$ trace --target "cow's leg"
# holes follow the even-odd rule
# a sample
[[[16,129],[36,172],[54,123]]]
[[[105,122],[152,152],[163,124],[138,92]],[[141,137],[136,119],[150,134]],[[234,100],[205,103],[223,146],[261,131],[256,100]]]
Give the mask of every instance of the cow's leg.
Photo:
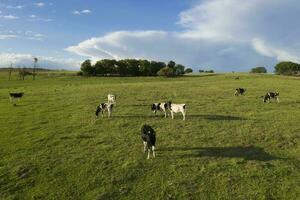
[[[148,154],[147,159],[150,159],[150,153],[151,149],[149,147],[148,150]]]
[[[278,97],[276,97],[277,102],[279,103],[280,102]]]
[[[167,117],[167,113],[164,109],[164,115],[166,119]]]
[[[104,112],[105,111],[101,110],[101,115],[103,119],[104,117]]]
[[[155,159],[156,154],[155,156],[155,146],[152,146],[153,159],[154,157]]]
[[[186,115],[185,111],[182,112],[183,118],[184,121],[185,119],[185,115]]]
[[[143,143],[144,147],[144,152],[146,152],[147,148],[147,142],[144,141]]]
[[[171,113],[171,118],[174,119],[174,114],[172,110]]]

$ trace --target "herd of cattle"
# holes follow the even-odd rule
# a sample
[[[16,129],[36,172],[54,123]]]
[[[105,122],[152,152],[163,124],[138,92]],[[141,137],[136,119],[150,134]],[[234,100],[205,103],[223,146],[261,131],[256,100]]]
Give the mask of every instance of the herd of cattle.
[[[170,101],[166,102],[156,103],[151,104],[151,109],[155,115],[158,111],[160,111],[164,113],[164,117],[166,118],[170,115],[167,113],[170,113],[172,119],[174,119],[174,114],[177,113],[181,113],[183,117],[183,120],[185,120],[186,114],[186,104],[174,104]],[[95,113],[97,118],[100,112],[101,112],[101,116],[104,117],[104,112],[107,111],[108,113],[108,118],[110,118],[113,110],[113,108],[116,103],[116,96],[112,94],[108,94],[107,99],[108,97],[108,102],[106,103],[100,103],[97,107],[97,108]],[[277,92],[268,92],[263,96],[260,97],[264,100],[262,101],[270,103],[271,99],[272,99],[276,100],[279,104],[279,93]],[[246,89],[242,88],[237,88],[234,94],[235,96],[244,95],[246,91]]]
[[[163,112],[166,119],[169,115],[168,113],[170,113],[172,119],[174,119],[174,113],[181,113],[183,117],[183,120],[185,120],[186,114],[186,104],[174,104],[170,101],[166,102],[156,103],[151,104],[151,109],[155,115],[159,111]],[[147,157],[149,160],[151,151],[154,158],[155,156],[155,151],[156,135],[154,130],[150,125],[144,124],[141,129],[141,136],[144,146],[144,152],[148,151],[148,155]],[[108,99],[107,103],[101,103],[97,106],[95,114],[97,118],[100,112],[103,118],[104,116],[104,112],[108,111],[108,118],[110,118],[113,110],[113,108],[116,103],[116,96],[112,94],[108,94],[107,99]],[[279,92],[269,92],[262,96],[263,102],[269,102],[270,104],[270,100],[273,99],[279,103]],[[16,100],[20,100],[23,97],[24,93],[9,93],[9,97],[11,102],[16,106]],[[234,94],[235,96],[244,95],[247,89],[241,88],[237,88]]]
[[[174,104],[170,101],[166,102],[158,103],[154,103],[151,105],[151,109],[155,115],[156,114],[158,110],[159,111],[163,112],[166,119],[169,116],[168,111],[171,115],[171,118],[174,119],[174,113],[181,113],[183,116],[183,120],[185,120],[186,112],[186,104]],[[141,129],[141,138],[143,142],[144,146],[144,152],[148,151],[148,154],[147,159],[151,159],[150,158],[151,151],[153,156],[155,159],[155,151],[156,135],[154,130],[150,125],[144,124]],[[113,108],[116,103],[116,96],[112,94],[108,94],[107,99],[108,97],[108,102],[106,103],[100,103],[100,105],[98,105],[95,113],[97,118],[100,112],[101,112],[102,117],[104,117],[104,112],[107,111],[108,113],[108,119],[109,117],[110,119]],[[277,101],[279,104],[279,93],[277,92],[269,92],[262,96],[260,97],[264,100],[262,101],[270,103],[270,100],[273,99]],[[244,95],[246,91],[246,89],[242,88],[237,88],[234,94],[235,96]]]

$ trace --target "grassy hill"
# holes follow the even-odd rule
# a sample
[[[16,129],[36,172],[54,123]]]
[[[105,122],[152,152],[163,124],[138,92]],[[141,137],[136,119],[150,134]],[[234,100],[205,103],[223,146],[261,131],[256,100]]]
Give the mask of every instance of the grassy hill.
[[[121,78],[88,78],[72,76],[43,74],[34,81],[29,78],[24,81],[17,80],[7,81],[7,73],[0,73],[0,199],[187,199],[297,199],[300,195],[300,149],[299,145],[300,133],[300,79],[296,78],[270,75],[239,74],[241,80],[235,80],[233,73],[205,76],[191,76],[173,79],[153,77]],[[183,121],[181,115],[177,114],[174,120],[164,119],[162,114],[154,117],[150,110],[150,103],[167,100],[187,104],[187,120]],[[153,126],[157,133],[157,158],[148,160],[142,150],[143,146],[140,137],[140,127],[144,122]],[[95,119],[94,112],[98,103],[105,102],[108,93],[117,94],[117,102],[112,119]],[[264,104],[260,98],[269,90],[279,90],[281,103]],[[8,92],[23,91],[25,95],[15,108],[8,100]],[[246,96],[237,97],[233,96],[235,87],[247,87]]]

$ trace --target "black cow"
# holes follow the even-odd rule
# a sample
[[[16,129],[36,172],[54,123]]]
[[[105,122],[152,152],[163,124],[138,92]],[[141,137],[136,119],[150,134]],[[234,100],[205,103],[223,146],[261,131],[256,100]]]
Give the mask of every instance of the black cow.
[[[234,95],[236,96],[240,95],[244,95],[244,94],[246,90],[247,89],[241,88],[237,88],[235,91]]]
[[[16,105],[15,101],[18,100],[18,101],[23,97],[24,93],[22,92],[20,93],[9,93],[9,97],[11,102],[12,102],[15,107]]]
[[[146,124],[144,124],[141,129],[141,136],[144,146],[144,151],[145,153],[147,149],[148,150],[148,154],[147,159],[150,159],[150,152],[152,151],[153,156],[155,159],[155,151],[156,135],[154,129],[150,126]]]

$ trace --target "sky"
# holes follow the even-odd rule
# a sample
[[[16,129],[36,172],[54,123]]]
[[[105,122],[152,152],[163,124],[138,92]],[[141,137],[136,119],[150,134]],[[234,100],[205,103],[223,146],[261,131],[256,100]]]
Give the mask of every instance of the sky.
[[[13,67],[32,66],[34,57],[38,58],[40,67],[55,69],[79,69],[81,62],[87,59],[94,61],[106,58],[111,59],[120,59],[129,58],[146,59],[166,62],[172,60],[195,70],[202,69],[213,69],[220,72],[239,71],[249,71],[251,67],[264,66],[272,73],[275,64],[281,61],[287,61],[300,62],[300,22],[299,18],[300,0],[158,0],[56,0],[44,1],[22,0],[0,0],[0,67],[6,67],[13,63]]]

